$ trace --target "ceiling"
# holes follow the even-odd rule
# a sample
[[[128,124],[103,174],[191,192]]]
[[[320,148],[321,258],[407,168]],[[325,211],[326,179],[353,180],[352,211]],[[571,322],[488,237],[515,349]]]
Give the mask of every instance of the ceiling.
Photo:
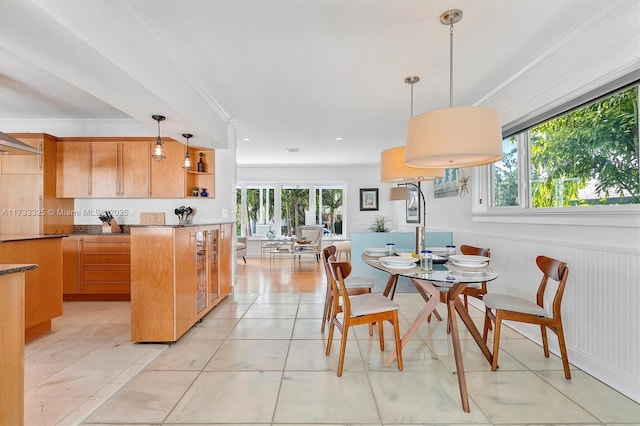
[[[216,148],[236,147],[238,165],[376,164],[383,149],[404,144],[406,123],[412,113],[410,88],[403,79],[414,74],[422,79],[414,86],[413,109],[415,114],[449,106],[449,28],[439,23],[439,14],[453,7],[462,9],[465,17],[454,27],[454,106],[487,104],[500,110],[504,121],[517,116],[517,108],[509,109],[496,93],[548,59],[556,46],[571,46],[573,38],[582,36],[602,20],[620,15],[621,22],[631,22],[630,34],[638,36],[637,0],[457,0],[131,0],[0,0],[0,131],[44,131],[58,136],[155,135],[158,125],[150,116],[159,113],[168,118],[161,125],[161,134],[181,140],[181,132],[194,133],[191,144]],[[587,58],[567,57],[565,68],[580,67]],[[631,4],[633,13],[619,13]]]

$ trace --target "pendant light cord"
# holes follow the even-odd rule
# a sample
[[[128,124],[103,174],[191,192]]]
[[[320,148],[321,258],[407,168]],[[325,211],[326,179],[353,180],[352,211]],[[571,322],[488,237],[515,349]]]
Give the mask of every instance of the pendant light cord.
[[[450,106],[451,109],[453,106],[453,34],[454,26],[453,21],[450,26]]]

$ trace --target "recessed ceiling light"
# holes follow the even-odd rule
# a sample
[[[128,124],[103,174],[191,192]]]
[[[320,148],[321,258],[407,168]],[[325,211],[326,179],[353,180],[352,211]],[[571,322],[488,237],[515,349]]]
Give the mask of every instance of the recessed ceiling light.
[[[341,141],[342,139],[342,137],[336,137],[335,140],[337,141]]]
[[[244,138],[241,140],[246,141],[250,141],[250,138]]]
[[[285,149],[289,152],[299,152],[300,150],[300,148],[296,147],[290,147]]]

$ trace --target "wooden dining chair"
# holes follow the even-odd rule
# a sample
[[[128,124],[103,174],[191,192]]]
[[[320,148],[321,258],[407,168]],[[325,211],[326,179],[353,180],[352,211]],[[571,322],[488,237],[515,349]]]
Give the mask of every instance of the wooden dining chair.
[[[556,334],[558,338],[560,351],[563,364],[565,377],[571,379],[570,371],[561,315],[561,305],[569,271],[566,263],[546,256],[537,256],[536,263],[543,275],[537,293],[536,302],[510,295],[491,293],[486,294],[483,299],[485,306],[485,316],[483,338],[486,343],[490,322],[495,323],[492,370],[495,371],[498,367],[498,359],[501,324],[502,320],[521,322],[540,325],[545,357],[549,357],[548,339],[546,329],[548,328]],[[558,283],[553,300],[551,314],[547,313],[544,307],[545,290],[550,279]]]
[[[347,262],[339,262],[331,259],[329,263],[332,276],[332,290],[333,294],[331,316],[327,344],[326,355],[330,355],[334,331],[337,327],[342,334],[337,374],[339,378],[342,374],[349,328],[356,325],[377,323],[381,351],[384,351],[384,343],[383,322],[388,321],[393,325],[394,331],[396,356],[399,370],[403,370],[402,351],[398,314],[399,305],[392,300],[380,294],[369,293],[357,295],[349,295],[344,279],[351,271],[351,264]],[[339,312],[343,312],[341,324],[338,318]],[[339,301],[341,293],[343,296],[341,305]]]
[[[468,312],[468,297],[470,296],[478,299],[483,300],[484,295],[487,294],[487,283],[483,281],[480,285],[476,286],[468,286],[463,290],[462,294],[465,308],[466,308]],[[483,256],[489,258],[491,253],[489,248],[483,248],[467,245],[460,245],[460,252],[464,255],[470,255]]]
[[[484,295],[487,294],[487,282],[483,282],[477,285],[471,285],[466,287],[461,294],[463,298],[465,308],[468,313],[468,296],[474,297],[480,300],[483,300]],[[482,256],[490,258],[490,248],[483,248],[467,245],[460,245],[460,252],[464,255],[471,255]],[[440,295],[440,303],[447,303],[447,292],[443,291]],[[447,333],[450,333],[450,323],[447,326]],[[489,330],[493,327],[489,324]],[[434,314],[438,313],[434,310]],[[430,315],[428,319],[430,322]]]
[[[330,270],[329,259],[336,256],[337,248],[333,245],[323,248],[321,258],[325,269],[326,281],[326,290],[321,332],[324,332],[326,324],[330,320],[333,297],[332,296],[332,282],[333,278]],[[374,280],[368,277],[358,276],[343,276],[348,294],[355,295],[369,293],[371,293],[372,289],[374,286]],[[372,326],[370,332],[371,336],[373,332]]]

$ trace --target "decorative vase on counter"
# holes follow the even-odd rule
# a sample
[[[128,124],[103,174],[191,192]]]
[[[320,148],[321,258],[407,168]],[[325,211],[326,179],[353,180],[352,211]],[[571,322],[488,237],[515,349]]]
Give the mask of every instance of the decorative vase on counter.
[[[207,197],[209,195],[206,189],[207,188],[202,188],[202,190],[200,194],[203,197]]]

